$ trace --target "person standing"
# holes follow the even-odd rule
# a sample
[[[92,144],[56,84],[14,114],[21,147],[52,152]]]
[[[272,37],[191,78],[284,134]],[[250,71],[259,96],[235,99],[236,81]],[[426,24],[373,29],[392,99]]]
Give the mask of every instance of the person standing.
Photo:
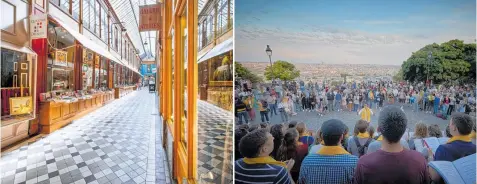
[[[333,93],[330,89],[330,91],[328,91],[327,96],[328,103],[327,104],[330,111],[335,109],[333,108],[334,102],[334,98],[335,98]]]
[[[454,95],[452,95],[449,100],[449,109],[448,107],[447,115],[452,115],[453,110],[454,112],[455,104],[455,100],[456,102]]]
[[[248,124],[248,116],[247,107],[245,103],[244,103],[240,97],[239,97],[236,102],[235,106],[235,110],[238,117],[239,118],[238,125],[241,125],[243,123],[243,119],[244,119],[246,124]]]
[[[264,123],[266,119],[266,122],[269,123],[269,118],[268,113],[269,109],[268,108],[268,104],[266,100],[265,99],[261,99],[263,100],[260,100],[259,109],[261,118],[261,122]]]
[[[287,108],[288,110],[287,104],[285,96],[280,102],[278,105],[278,109],[281,117],[282,122],[283,122],[287,123],[288,121],[288,117]]]
[[[359,106],[359,95],[355,94],[354,97],[353,113],[354,112],[358,112]]]
[[[338,91],[335,96],[335,104],[334,106],[337,112],[338,110],[338,113],[341,109],[340,106],[341,108],[341,104],[340,104],[342,101],[342,95],[340,91]]]
[[[370,116],[374,114],[372,110],[367,106],[367,103],[366,105],[365,103],[364,108],[363,108],[358,112],[359,116],[360,114],[361,120],[367,121],[366,122],[370,123],[371,118],[372,117]]]
[[[273,116],[273,114],[278,115],[276,111],[277,104],[276,104],[277,102],[276,97],[273,95],[268,95],[266,101],[267,99],[267,102],[269,106],[270,114],[270,118],[274,117]]]

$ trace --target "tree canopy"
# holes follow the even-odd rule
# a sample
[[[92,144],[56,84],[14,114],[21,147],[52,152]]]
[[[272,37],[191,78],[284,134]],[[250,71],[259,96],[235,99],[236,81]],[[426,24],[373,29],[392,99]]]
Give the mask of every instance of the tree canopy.
[[[460,40],[450,40],[450,41],[440,44],[435,43],[427,45],[411,55],[401,66],[402,74],[403,79],[413,82],[417,82],[426,81],[427,77],[435,83],[457,84],[468,83],[475,83],[476,44],[474,43],[467,44]],[[432,57],[428,58],[429,52],[432,52]]]
[[[286,81],[292,80],[300,76],[300,71],[296,69],[294,65],[293,64],[286,61],[283,61],[279,60],[273,63],[273,68],[272,70],[270,66],[265,67],[265,76],[267,80],[271,80],[273,78],[277,78],[281,80]]]
[[[239,77],[243,79],[249,80],[253,83],[255,83],[262,82],[263,80],[262,78],[251,72],[247,68],[243,67],[240,63],[236,62],[235,63],[235,73],[237,77]]]

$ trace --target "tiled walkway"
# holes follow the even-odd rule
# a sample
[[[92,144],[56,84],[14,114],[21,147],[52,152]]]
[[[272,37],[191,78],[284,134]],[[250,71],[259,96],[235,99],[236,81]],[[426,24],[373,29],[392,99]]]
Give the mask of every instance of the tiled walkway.
[[[222,109],[209,103],[199,100],[198,104],[198,165],[199,183],[210,183],[225,184],[232,183],[233,175],[232,163],[233,137],[233,114],[230,112]]]
[[[167,166],[157,167],[157,163],[164,163],[164,157],[156,157],[156,155],[164,155],[161,148],[156,150],[154,115],[157,110],[154,106],[154,94],[148,94],[146,90],[134,92],[99,109],[73,122],[69,125],[51,134],[42,136],[37,140],[14,150],[2,153],[0,163],[2,184],[17,183],[156,183],[168,183],[171,181],[164,174],[169,172]],[[156,173],[163,173],[165,176],[157,176]],[[161,168],[163,171],[156,170]]]

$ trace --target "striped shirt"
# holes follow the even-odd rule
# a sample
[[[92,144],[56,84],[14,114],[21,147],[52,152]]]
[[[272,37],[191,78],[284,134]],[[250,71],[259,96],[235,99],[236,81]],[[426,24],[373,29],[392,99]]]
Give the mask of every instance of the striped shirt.
[[[356,156],[347,154],[339,155],[331,155],[309,154],[303,161],[301,167],[298,183],[303,184],[313,183],[314,184],[332,184],[351,183],[357,163],[358,159]]]
[[[252,184],[250,183],[259,184],[257,183],[264,184],[291,184],[292,179],[291,179],[286,168],[277,165],[265,164],[248,164],[243,161],[243,159],[235,161],[235,177],[234,179],[236,184]]]

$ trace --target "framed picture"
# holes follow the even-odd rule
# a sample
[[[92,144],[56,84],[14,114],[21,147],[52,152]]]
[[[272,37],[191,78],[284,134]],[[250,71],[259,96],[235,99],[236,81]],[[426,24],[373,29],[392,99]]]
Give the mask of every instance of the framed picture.
[[[26,63],[21,63],[21,69],[24,70],[28,70],[28,64]]]
[[[32,97],[30,96],[26,97],[20,97],[10,98],[10,115],[18,115],[31,113],[33,109],[32,102]]]
[[[67,52],[65,51],[61,51],[59,50],[55,52],[55,65],[62,66],[68,66],[67,57]]]

